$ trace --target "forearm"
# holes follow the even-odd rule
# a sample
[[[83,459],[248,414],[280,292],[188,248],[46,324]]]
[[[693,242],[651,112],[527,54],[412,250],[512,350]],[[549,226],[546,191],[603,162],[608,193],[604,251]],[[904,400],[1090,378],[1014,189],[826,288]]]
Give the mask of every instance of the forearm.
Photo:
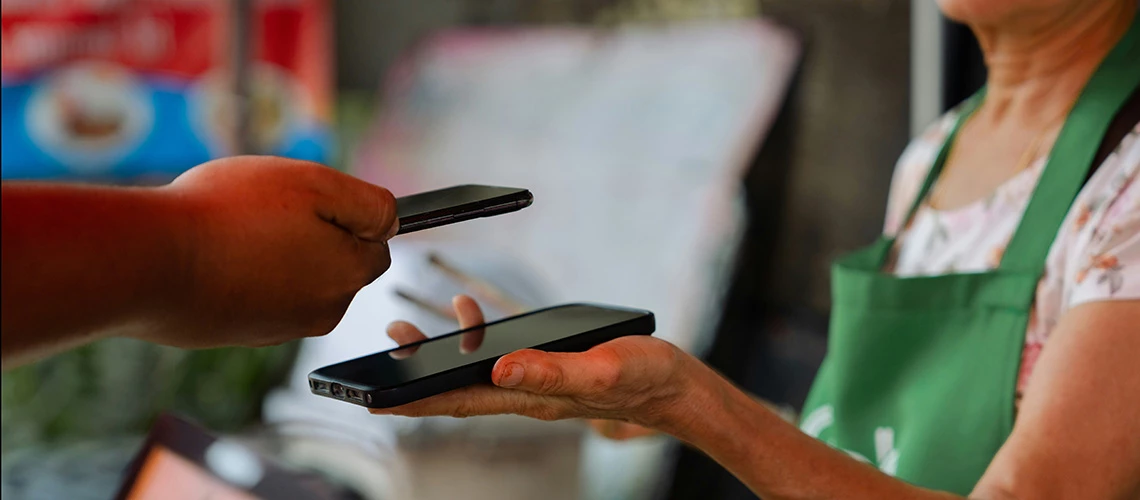
[[[182,215],[162,189],[48,185],[7,183],[3,184],[2,231],[3,298],[2,303],[2,351],[4,368],[75,345],[110,335],[130,335],[156,320],[180,285],[185,260],[182,243],[188,218]]]
[[[762,498],[779,499],[846,498],[851,499],[950,499],[956,496],[921,489],[886,475],[807,435],[706,367],[699,366],[693,369],[692,388],[686,391],[688,400],[677,413],[668,417],[662,429],[703,451],[731,472]]]

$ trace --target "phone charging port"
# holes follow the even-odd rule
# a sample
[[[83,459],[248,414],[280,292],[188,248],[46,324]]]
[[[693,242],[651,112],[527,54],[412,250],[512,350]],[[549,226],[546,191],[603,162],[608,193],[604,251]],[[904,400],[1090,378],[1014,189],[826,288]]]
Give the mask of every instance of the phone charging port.
[[[318,392],[328,392],[328,385],[324,382],[313,380],[311,383],[313,391]]]
[[[343,386],[334,382],[331,386],[331,394],[336,397],[343,398],[345,391]]]

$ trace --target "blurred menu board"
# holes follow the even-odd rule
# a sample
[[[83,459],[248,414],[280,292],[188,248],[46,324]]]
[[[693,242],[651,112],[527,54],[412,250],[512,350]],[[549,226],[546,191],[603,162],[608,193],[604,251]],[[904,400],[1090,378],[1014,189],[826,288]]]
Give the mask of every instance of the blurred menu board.
[[[517,257],[556,288],[552,301],[590,300],[651,309],[658,315],[658,335],[697,350],[715,325],[725,281],[742,227],[741,180],[754,153],[776,116],[799,54],[798,42],[786,29],[761,21],[628,27],[614,30],[569,29],[465,30],[439,34],[424,43],[389,75],[378,122],[355,159],[355,173],[400,195],[460,183],[497,184],[530,188],[535,198],[533,206],[517,214],[473,221],[424,232],[414,238],[486,246]]]
[[[0,18],[2,25],[2,105],[0,164],[3,178],[77,179],[127,181],[149,178],[166,179],[209,159],[245,151],[324,161],[330,145],[330,44],[325,0],[249,0],[247,16],[238,16],[237,1],[213,0],[2,0]],[[247,110],[248,136],[239,139],[239,110]],[[239,58],[234,47],[249,47]]]

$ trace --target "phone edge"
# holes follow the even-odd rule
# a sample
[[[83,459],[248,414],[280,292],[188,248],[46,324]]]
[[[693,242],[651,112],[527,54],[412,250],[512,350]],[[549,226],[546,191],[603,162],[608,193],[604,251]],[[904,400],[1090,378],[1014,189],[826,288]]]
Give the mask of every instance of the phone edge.
[[[420,220],[412,220],[405,224],[401,218],[399,228],[397,232],[397,236],[435,228],[475,219],[507,214],[521,210],[533,204],[533,195],[528,189],[520,189],[519,192],[493,198],[470,204],[470,211],[444,214]],[[499,200],[507,199],[511,201],[504,203],[495,203]]]

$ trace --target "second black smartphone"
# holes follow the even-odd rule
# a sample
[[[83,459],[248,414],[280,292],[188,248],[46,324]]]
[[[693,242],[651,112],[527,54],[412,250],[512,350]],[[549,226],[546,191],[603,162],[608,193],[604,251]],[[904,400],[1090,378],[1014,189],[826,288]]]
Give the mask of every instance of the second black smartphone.
[[[397,198],[397,212],[400,226],[397,234],[404,234],[472,219],[503,214],[519,210],[530,205],[534,198],[527,189],[478,185],[463,185]]]
[[[508,318],[404,346],[419,348],[414,354],[404,359],[395,359],[386,351],[320,368],[309,375],[311,392],[318,395],[372,408],[393,407],[469,385],[491,382],[491,371],[499,357],[520,349],[531,348],[552,352],[581,352],[601,343],[629,335],[651,335],[655,329],[654,315],[649,311],[594,304],[569,304],[544,309]],[[482,333],[482,344],[473,353],[460,352],[461,335]]]

